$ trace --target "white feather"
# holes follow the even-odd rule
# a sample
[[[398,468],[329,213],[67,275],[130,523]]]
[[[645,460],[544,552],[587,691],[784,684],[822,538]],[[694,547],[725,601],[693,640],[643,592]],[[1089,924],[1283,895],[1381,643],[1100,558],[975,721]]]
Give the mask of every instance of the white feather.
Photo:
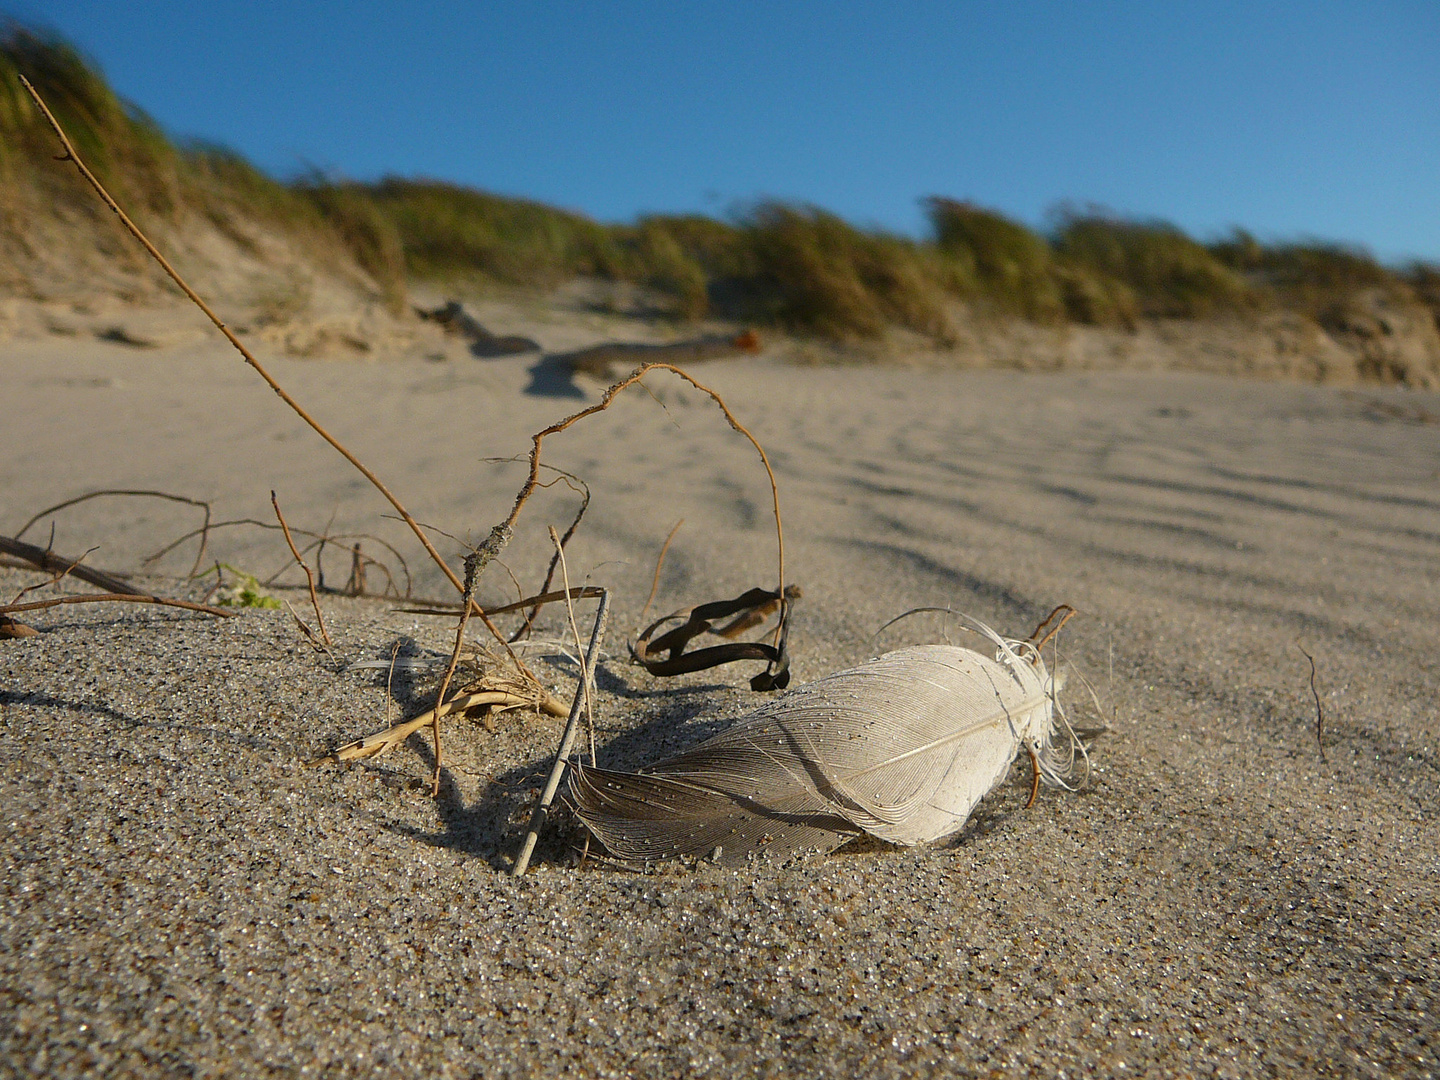
[[[577,814],[611,853],[627,860],[648,861],[684,855],[709,856],[732,866],[756,854],[831,850],[862,832],[904,846],[933,842],[959,830],[981,798],[1003,780],[1022,745],[1034,752],[1046,784],[1065,787],[1074,762],[1073,736],[1062,754],[1051,746],[1059,715],[1053,681],[1029,643],[1006,640],[978,622],[975,627],[997,646],[994,656],[955,646],[929,644],[900,650],[793,690],[687,752],[631,775],[575,765],[568,794]]]

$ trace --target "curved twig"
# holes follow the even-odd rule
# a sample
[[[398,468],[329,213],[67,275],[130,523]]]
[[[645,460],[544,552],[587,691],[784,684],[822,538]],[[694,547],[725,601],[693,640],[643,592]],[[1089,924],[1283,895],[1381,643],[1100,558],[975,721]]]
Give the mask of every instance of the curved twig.
[[[98,497],[151,497],[201,507],[204,512],[204,523],[200,529],[188,534],[186,539],[196,535],[200,535],[200,545],[189,576],[193,579],[205,557],[213,510],[208,502],[157,490],[132,489],[101,489],[70,499],[40,511],[27,521],[15,535],[17,540],[39,520],[58,511]],[[142,565],[148,565],[152,560],[146,560]],[[173,550],[173,546],[165,550]]]
[[[648,372],[659,370],[668,371],[711,398],[721,410],[731,428],[748,440],[759,455],[770,483],[776,527],[777,551],[777,595],[783,596],[785,585],[784,540],[777,481],[766,452],[750,431],[737,419],[719,394],[696,380],[682,369],[667,363],[645,364],[607,389],[599,402],[541,430],[532,436],[532,448],[529,454],[530,470],[526,481],[517,495],[510,514],[491,535],[508,537],[524,505],[539,485],[540,455],[543,441],[547,436],[562,432],[583,418],[608,409],[620,392],[640,382]],[[784,624],[783,617],[776,631],[777,643]]]
[[[157,605],[181,608],[227,618],[236,616],[238,612],[185,601],[142,594],[118,593],[105,593],[68,596],[20,604],[0,606],[0,614],[8,614],[25,611],[44,609],[64,605],[103,602],[116,602]]]

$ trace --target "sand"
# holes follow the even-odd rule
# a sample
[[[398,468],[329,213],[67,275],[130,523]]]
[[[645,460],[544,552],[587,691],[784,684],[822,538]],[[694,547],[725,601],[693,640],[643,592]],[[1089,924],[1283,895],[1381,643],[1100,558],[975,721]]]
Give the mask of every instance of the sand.
[[[1091,785],[1079,795],[1048,791],[1027,811],[1028,773],[1016,768],[958,836],[930,850],[864,845],[826,857],[738,870],[676,866],[644,874],[573,862],[574,827],[554,826],[523,881],[505,873],[560,725],[528,714],[448,725],[442,795],[429,798],[430,747],[420,735],[377,763],[305,768],[302,762],[425,706],[453,627],[376,599],[325,598],[333,655],[312,650],[283,610],[226,619],[115,606],[62,607],[30,617],[41,636],[0,643],[0,1072],[16,1075],[637,1076],[1433,1076],[1440,1072],[1440,761],[1435,704],[1440,685],[1440,396],[1169,374],[996,372],[895,367],[795,367],[764,357],[697,368],[769,450],[781,485],[788,578],[805,589],[791,638],[799,681],[947,629],[922,616],[873,638],[883,621],[915,605],[951,605],[1019,637],[1062,601],[1081,610],[1060,650],[1094,684],[1113,730],[1094,743]],[[274,488],[293,527],[377,533],[405,550],[417,595],[444,597],[445,586],[375,495],[231,354],[208,342],[146,352],[75,339],[7,343],[0,351],[5,453],[0,463],[0,530],[10,535],[42,507],[99,487],[157,488],[212,501],[217,517],[268,520]],[[700,394],[659,376],[599,420],[547,442],[547,459],[588,481],[594,501],[569,555],[572,575],[613,588],[616,606],[600,683],[599,761],[630,768],[687,745],[751,705],[750,664],[662,683],[624,661],[663,536],[683,517],[656,603],[664,611],[775,582],[769,491],[754,454]],[[418,518],[461,538],[480,539],[509,509],[522,469],[484,459],[525,453],[530,432],[599,396],[598,383],[537,384],[530,359],[274,363],[274,373],[392,486]],[[199,522],[194,508],[133,498],[87,502],[57,517],[54,548],[121,570]],[[578,499],[561,485],[536,497],[505,560],[532,587],[548,558],[545,525],[567,525]],[[276,534],[239,526],[213,535],[207,555],[266,578],[289,560]],[[155,589],[189,597],[193,543],[156,564]],[[574,665],[537,658],[542,678],[568,699]],[[1322,760],[1304,647],[1315,658],[1325,723]],[[507,574],[492,569],[480,592],[491,603],[515,596]],[[0,569],[5,598],[46,575]],[[396,654],[412,662],[394,674],[350,665]],[[342,585],[349,561],[331,548],[327,581]],[[540,637],[563,637],[560,613],[548,613]],[[276,589],[305,614],[303,590]]]

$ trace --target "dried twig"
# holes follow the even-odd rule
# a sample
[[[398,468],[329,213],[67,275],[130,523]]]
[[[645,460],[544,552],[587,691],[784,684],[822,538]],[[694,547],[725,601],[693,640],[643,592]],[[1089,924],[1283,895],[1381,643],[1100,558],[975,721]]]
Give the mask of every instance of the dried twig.
[[[322,638],[326,647],[331,647],[332,643],[319,606],[316,591],[314,577],[309,567],[301,557],[295,545],[288,526],[280,509],[276,492],[272,489],[271,494],[272,504],[290,550],[295,559],[305,573],[310,597]],[[300,622],[297,615],[295,621]]]
[[[595,586],[583,586],[564,591],[554,591],[522,599],[509,604],[483,609],[490,617],[508,613],[534,605],[540,606],[569,598],[574,600],[590,598],[598,598],[603,590]],[[396,610],[401,613],[440,616],[454,616],[460,611],[460,605],[431,604],[423,607],[404,607]]]
[[[352,560],[350,576],[347,581],[345,591],[352,596],[364,596],[366,592],[366,584],[365,561],[361,544],[357,540],[352,549]]]
[[[1324,718],[1322,701],[1317,688],[1317,675],[1315,659],[1296,641],[1296,646],[1310,663],[1310,685],[1316,708],[1316,716],[1315,735],[1322,762],[1327,762],[1323,738],[1323,726]]]
[[[540,832],[548,817],[548,812],[558,790],[578,729],[579,716],[585,699],[585,689],[591,679],[608,618],[610,593],[602,588],[588,649],[582,661],[579,681],[559,747],[540,800],[532,814],[527,833],[512,869],[512,877],[522,876],[527,869]]]
[[[539,485],[540,455],[543,441],[547,436],[562,432],[580,420],[609,408],[618,394],[642,381],[646,374],[659,370],[668,371],[711,398],[721,410],[731,428],[746,438],[756,450],[766,471],[772,491],[772,502],[776,521],[778,594],[784,592],[784,543],[777,483],[767,455],[752,433],[737,419],[717,392],[701,384],[680,368],[667,363],[645,364],[607,389],[599,402],[541,430],[532,436],[532,448],[529,455],[530,471],[526,481],[518,493],[510,514],[491,534],[502,534],[507,541],[522,508]]]
[[[436,708],[386,730],[369,736],[340,748],[333,753],[308,762],[312,765],[327,762],[349,761],[381,756],[419,730],[436,722],[444,716],[482,706],[523,707],[536,705],[535,697],[506,690],[485,690],[458,696]]]
[[[8,554],[23,560],[40,569],[58,573],[68,572],[74,577],[112,593],[139,596],[149,596],[146,592],[111,574],[79,564],[80,560],[59,555],[47,549],[12,538],[0,536],[0,553]]]
[[[296,527],[291,533],[313,541],[300,549],[303,555],[314,549],[319,543],[327,541],[334,542],[360,540],[370,540],[385,548],[397,561],[407,583],[403,591],[398,587],[388,565],[365,555],[365,562],[380,569],[385,575],[396,597],[409,599],[412,586],[408,565],[402,553],[390,543],[372,534],[323,534]],[[213,533],[225,528],[248,526],[266,530],[278,530],[279,526],[272,522],[248,518],[242,518],[213,523],[207,529]],[[201,532],[197,529],[186,533],[143,559],[140,564],[147,567]],[[290,567],[288,562],[268,578],[261,581],[263,585],[271,584]]]
[[[199,507],[204,510],[204,522],[201,528],[187,535],[185,539],[199,534],[200,544],[189,577],[193,578],[205,557],[212,515],[211,505],[207,502],[156,490],[105,489],[90,492],[44,509],[28,520],[16,534],[16,539],[22,537],[37,521],[58,511],[98,497],[145,497],[161,499]],[[147,565],[154,559],[144,561]]]
[[[584,649],[575,615],[573,602],[570,596],[571,590],[568,574],[568,568],[564,555],[562,542],[552,525],[548,531],[559,558],[564,587],[565,603],[568,620],[575,644],[577,657],[583,655]],[[582,684],[584,695],[584,709],[588,728],[591,765],[596,764],[594,730],[594,708],[591,691],[591,682],[582,663]]]
[[[36,103],[61,142],[65,152],[61,160],[70,160],[102,200],[117,216],[121,222],[190,300],[195,303],[270,388],[308,425],[365,477],[402,517],[435,563],[458,591],[464,592],[464,585],[427,538],[419,525],[384,483],[301,406],[264,368],[239,339],[198,294],[185,281],[119,205],[81,159],[67,135],[36,90],[24,76],[20,74],[19,80]]]
[[[11,600],[11,604],[17,603],[26,594],[51,586],[62,580],[78,567],[82,561],[98,548],[92,547],[67,567],[55,573],[50,580],[22,588]]]
[[[316,650],[330,653],[330,649],[300,617],[288,600],[282,600],[284,607],[291,615],[297,627]]]
[[[122,593],[105,593],[68,596],[20,604],[0,606],[0,615],[72,604],[107,602],[118,602],[156,605],[181,608],[227,618],[236,616],[237,612],[176,599],[164,598],[146,594]]]
[[[1028,640],[1038,654],[1050,641],[1056,637],[1067,622],[1077,614],[1076,609],[1067,604],[1061,604],[1054,608],[1046,618],[1040,622]]]
[[[562,551],[575,534],[589,506],[591,494],[585,482],[573,474],[553,466],[545,465],[546,469],[558,474],[557,479],[549,484],[541,484],[537,486],[548,487],[559,482],[564,482],[582,495],[582,501],[570,525],[560,540],[560,548],[551,560],[539,592],[544,594],[549,592]],[[522,624],[508,639],[513,643],[528,635],[542,605],[537,603],[527,614]],[[506,459],[513,462],[519,459]]]
[[[639,618],[639,623],[643,623],[657,592],[662,568],[669,548],[675,536],[683,525],[685,519],[681,518],[674,525],[667,536],[658,555],[650,591]]]

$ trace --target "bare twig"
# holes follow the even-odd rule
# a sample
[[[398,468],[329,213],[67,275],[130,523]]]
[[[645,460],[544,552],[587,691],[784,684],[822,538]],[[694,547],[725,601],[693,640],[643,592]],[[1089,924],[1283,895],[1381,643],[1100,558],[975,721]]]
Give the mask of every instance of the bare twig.
[[[577,656],[583,656],[584,648],[576,620],[568,575],[568,568],[564,555],[562,542],[552,525],[548,531],[559,558],[564,588],[565,603],[568,620],[575,643]],[[584,707],[588,730],[591,764],[596,765],[596,755],[594,735],[594,709],[591,683],[586,665],[582,663],[582,684],[584,695]]]
[[[552,558],[545,578],[539,591],[543,594],[548,592],[553,581],[557,563],[561,558],[565,546],[575,534],[588,508],[591,495],[588,485],[571,473],[548,465],[544,466],[559,474],[559,480],[574,481],[568,485],[573,489],[578,485],[582,496],[581,504],[570,526],[560,540],[556,553]],[[530,633],[541,606],[537,604],[527,615],[521,626],[512,635],[509,641],[514,642]]]
[[[564,591],[554,591],[522,599],[506,605],[483,609],[487,614],[493,616],[509,613],[532,605],[541,606],[566,599],[575,599],[598,598],[603,589],[595,586],[583,586]],[[458,614],[460,605],[431,604],[423,607],[407,607],[396,609],[401,613],[440,616],[452,616]],[[479,610],[472,605],[472,610]]]
[[[364,596],[366,592],[365,560],[361,545],[357,540],[352,549],[352,558],[351,573],[346,585],[346,592],[352,596]]]
[[[117,602],[158,605],[181,608],[227,618],[236,616],[237,612],[176,599],[164,598],[145,594],[123,593],[105,593],[68,596],[0,607],[0,615],[25,611],[45,609],[62,605],[103,602]]]
[[[1046,644],[1056,637],[1067,622],[1077,614],[1076,609],[1067,604],[1061,604],[1054,608],[1050,613],[1036,628],[1028,640],[1034,647],[1037,657]]]
[[[652,581],[651,589],[637,623],[643,624],[646,616],[657,593],[662,567],[670,546],[675,536],[683,525],[685,519],[681,518],[674,525],[663,544],[658,556]]]
[[[50,580],[23,588],[11,599],[10,604],[16,603],[28,593],[51,586],[62,580],[78,567],[82,561],[98,548],[92,547],[67,567],[55,573]]]
[[[593,672],[608,618],[609,604],[609,592],[602,588],[588,650],[582,661],[580,677],[562,739],[540,800],[532,814],[527,833],[512,870],[512,876],[519,877],[525,873],[540,833],[548,817],[549,808],[553,802],[569,758],[577,731],[579,718],[585,698],[585,689]]]
[[[295,545],[288,526],[280,509],[276,492],[272,489],[271,494],[272,504],[290,550],[296,561],[305,572],[309,594],[323,640],[326,647],[331,647],[332,643],[319,606],[316,591],[314,577],[309,567],[301,557]],[[296,621],[300,621],[296,615]]]
[[[618,394],[630,387],[640,383],[648,372],[660,370],[668,371],[711,398],[721,410],[731,428],[746,438],[758,453],[770,482],[776,527],[778,584],[776,594],[784,595],[784,542],[777,483],[767,455],[752,433],[740,423],[717,392],[701,384],[680,368],[664,363],[645,364],[607,389],[599,403],[582,410],[532,435],[532,448],[529,455],[530,471],[526,481],[518,493],[510,514],[494,532],[502,532],[507,540],[524,505],[539,485],[540,455],[543,441],[547,436],[562,432],[580,420],[609,408]],[[777,627],[776,636],[777,642],[782,628]]]
[[[118,217],[122,223],[190,300],[195,303],[270,388],[308,425],[365,477],[402,517],[435,563],[458,591],[464,592],[464,584],[435,549],[418,524],[385,484],[316,420],[276,381],[199,295],[191,288],[112,197],[81,159],[67,135],[36,90],[24,76],[18,78],[46,118],[65,150],[64,160],[70,160],[102,200]]]
[[[508,691],[487,690],[458,696],[440,706],[382,732],[374,734],[340,748],[333,753],[308,762],[312,765],[333,761],[347,761],[381,756],[419,730],[436,722],[442,717],[457,712],[462,712],[484,705],[512,708],[535,705],[533,698]]]
[[[330,654],[330,647],[319,639],[315,633],[298,615],[288,600],[281,600],[286,609],[291,615],[297,627],[316,650]]]
[[[149,594],[109,573],[80,565],[78,559],[70,559],[56,554],[50,550],[9,537],[0,536],[0,551],[23,560],[40,569],[59,573],[68,570],[72,576],[111,593],[144,596]]]
[[[397,598],[409,599],[412,586],[408,565],[402,553],[390,543],[372,534],[343,534],[327,535],[296,527],[292,529],[292,533],[313,541],[301,549],[302,555],[314,549],[319,542],[328,541],[334,542],[360,540],[370,540],[385,548],[398,562],[407,584],[402,594],[387,564],[365,555],[366,562],[379,568],[385,575]],[[207,528],[213,533],[225,528],[247,526],[268,530],[278,530],[279,526],[272,522],[248,518],[242,518],[213,523]],[[192,530],[143,559],[141,565],[148,566],[203,531]],[[268,578],[261,581],[263,585],[272,584],[290,565],[286,564]]]
[[[1327,762],[1323,740],[1323,726],[1324,718],[1322,701],[1317,688],[1317,675],[1315,659],[1296,641],[1296,646],[1310,663],[1310,685],[1316,708],[1316,716],[1315,735],[1322,762]]]
[[[212,514],[211,505],[207,502],[156,490],[105,489],[90,492],[44,509],[28,520],[16,534],[17,540],[39,520],[58,511],[98,497],[151,497],[199,507],[204,510],[204,522],[201,529],[186,535],[186,539],[199,534],[200,544],[189,576],[193,579],[205,557]],[[145,560],[146,565],[154,560]]]

